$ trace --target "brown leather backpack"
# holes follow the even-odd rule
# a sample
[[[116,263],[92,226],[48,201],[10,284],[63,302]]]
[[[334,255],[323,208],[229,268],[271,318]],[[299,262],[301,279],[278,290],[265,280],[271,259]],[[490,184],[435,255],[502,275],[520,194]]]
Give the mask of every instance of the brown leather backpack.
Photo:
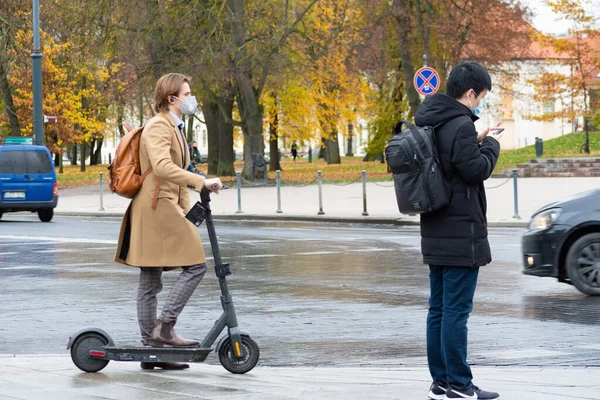
[[[110,182],[109,186],[112,192],[127,198],[133,198],[139,190],[145,178],[152,170],[151,167],[142,174],[140,164],[139,154],[140,140],[142,135],[143,127],[139,127],[130,131],[121,138],[116,150],[113,162],[108,168],[109,172]]]
[[[126,122],[123,122],[123,126],[127,132],[120,140],[115,152],[115,156],[112,163],[108,168],[110,181],[109,186],[112,192],[124,197],[132,199],[140,189],[145,178],[152,171],[151,167],[142,174],[141,170],[139,154],[140,142],[144,126],[135,129]],[[157,182],[153,197],[152,208],[155,209],[157,201],[160,184],[160,177]],[[173,135],[170,142],[173,143]]]

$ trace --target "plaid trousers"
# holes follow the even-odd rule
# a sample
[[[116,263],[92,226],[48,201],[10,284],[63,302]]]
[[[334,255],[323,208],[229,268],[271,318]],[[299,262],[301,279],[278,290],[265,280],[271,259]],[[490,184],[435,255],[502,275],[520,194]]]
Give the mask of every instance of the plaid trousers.
[[[156,324],[157,304],[157,296],[163,288],[162,279],[163,268],[157,267],[140,267],[140,272],[137,302],[137,313],[143,344],[147,344],[153,330]],[[207,270],[207,265],[205,263],[182,268],[183,270],[169,293],[164,305],[159,319],[165,323],[176,322],[178,316],[201,281]]]

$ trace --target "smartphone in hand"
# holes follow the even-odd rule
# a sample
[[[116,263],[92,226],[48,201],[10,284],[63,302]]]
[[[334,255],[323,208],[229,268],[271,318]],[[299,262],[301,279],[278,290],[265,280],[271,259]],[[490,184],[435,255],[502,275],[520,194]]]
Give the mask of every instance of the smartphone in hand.
[[[493,135],[495,136],[500,134],[505,130],[503,127],[502,129],[496,130],[493,131],[492,134]]]

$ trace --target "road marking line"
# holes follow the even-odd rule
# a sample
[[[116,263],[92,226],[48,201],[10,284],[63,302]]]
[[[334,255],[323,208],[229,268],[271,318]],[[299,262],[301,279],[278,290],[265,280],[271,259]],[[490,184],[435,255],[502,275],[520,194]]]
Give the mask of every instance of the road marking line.
[[[342,254],[346,252],[379,252],[396,251],[396,249],[387,249],[369,248],[364,249],[353,249],[341,251],[324,251],[306,252],[302,252],[283,254],[266,254],[248,255],[244,255],[230,256],[230,258],[254,258],[271,257],[275,257],[300,256],[323,255],[338,254]]]
[[[8,246],[12,247],[21,246],[32,246],[32,243],[30,242],[13,242],[15,243],[10,242],[6,242],[1,245],[8,247]],[[38,245],[44,245],[55,244],[55,242],[37,242],[33,243],[37,246]]]
[[[37,253],[76,253],[81,252],[85,249],[70,249],[62,248],[64,249],[59,248],[58,249],[38,250],[33,250]]]
[[[275,257],[286,256],[286,254],[278,255],[280,254],[262,254],[258,255],[245,255],[235,256],[231,258],[252,258],[271,257]]]
[[[46,265],[30,265],[18,266],[0,267],[0,270],[13,270],[34,269],[57,269],[61,267],[71,267],[90,266],[109,265],[105,263],[81,263],[79,264],[68,264]]]
[[[24,266],[6,267],[0,267],[0,270],[15,270],[30,269],[34,269],[49,268],[47,267],[53,268],[49,266],[44,266],[38,265],[40,266]]]
[[[308,252],[296,253],[292,253],[292,255],[319,255],[336,254],[340,254],[340,252],[324,251],[318,251],[314,252]]]
[[[104,265],[113,267],[115,266],[114,263],[110,262],[108,263],[83,263],[63,264],[58,264],[54,266],[57,267],[73,267],[92,266],[97,266]]]
[[[45,236],[29,236],[7,235],[0,235],[0,239],[28,240],[34,241],[43,240],[47,242],[72,243],[89,243],[112,244],[117,244],[117,240],[90,239],[76,238],[53,238]]]
[[[247,240],[233,241],[236,243],[250,244],[257,243],[270,243],[277,242],[280,240],[276,239],[265,239],[261,240]]]
[[[352,249],[346,250],[344,251],[351,252],[380,252],[393,251],[397,251],[397,249],[373,248],[366,248],[362,249]]]

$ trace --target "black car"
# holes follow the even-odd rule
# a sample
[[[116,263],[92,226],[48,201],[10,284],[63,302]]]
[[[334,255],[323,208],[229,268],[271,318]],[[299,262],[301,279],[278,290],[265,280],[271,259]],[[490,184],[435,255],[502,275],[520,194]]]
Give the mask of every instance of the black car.
[[[600,190],[593,190],[578,194],[558,202],[547,205],[536,212],[531,219],[528,229],[522,239],[522,248],[525,274],[544,277],[555,277],[561,282],[573,284],[579,290],[588,295],[600,296]]]

